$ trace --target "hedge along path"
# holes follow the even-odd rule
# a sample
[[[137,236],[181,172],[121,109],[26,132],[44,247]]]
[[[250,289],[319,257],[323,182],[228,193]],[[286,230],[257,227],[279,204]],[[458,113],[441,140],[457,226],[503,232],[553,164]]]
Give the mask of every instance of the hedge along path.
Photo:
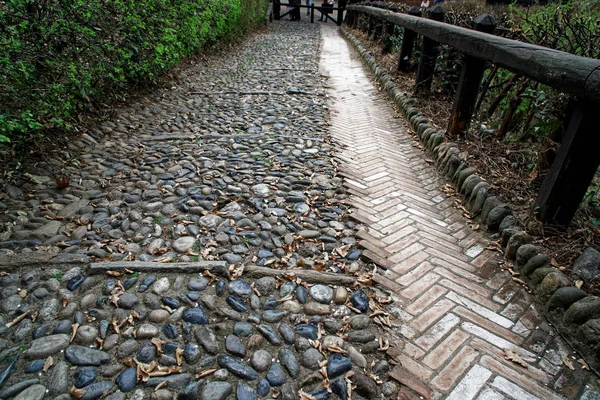
[[[585,384],[594,379],[577,362],[581,357],[573,352],[542,317],[533,297],[499,265],[500,258],[488,246],[490,239],[470,227],[453,198],[440,188],[447,188],[403,123],[397,119],[393,109],[381,95],[359,62],[356,54],[332,27],[324,27],[322,31],[324,39],[321,69],[330,76],[331,114],[331,131],[333,138],[344,146],[338,156],[352,205],[356,210],[354,217],[363,224],[363,230],[358,232],[365,255],[387,270],[378,280],[396,293],[404,311],[404,323],[400,331],[403,338],[387,351],[398,363],[391,375],[405,385],[402,398],[411,398],[415,393],[426,398],[472,399],[477,398],[532,398],[549,399],[578,398],[587,390]]]

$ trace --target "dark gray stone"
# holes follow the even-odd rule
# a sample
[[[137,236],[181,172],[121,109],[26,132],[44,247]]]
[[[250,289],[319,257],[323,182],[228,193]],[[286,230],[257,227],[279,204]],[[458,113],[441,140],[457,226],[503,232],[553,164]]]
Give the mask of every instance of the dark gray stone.
[[[185,387],[191,382],[192,376],[188,373],[181,373],[179,374],[172,374],[167,376],[159,377],[153,377],[148,380],[145,385],[148,387],[154,387],[160,384],[165,381],[168,381],[167,386],[172,389],[180,389]]]
[[[86,393],[82,396],[80,400],[94,400],[98,399],[106,392],[112,389],[114,385],[113,382],[107,381],[102,382],[94,383],[86,387]]]
[[[183,356],[187,363],[192,365],[196,363],[201,357],[201,353],[198,345],[197,345],[193,343],[187,343],[184,349],[184,351]]]
[[[596,282],[600,277],[600,252],[591,247],[587,247],[584,251],[573,263],[573,272],[583,280],[588,283]]]
[[[363,290],[359,289],[354,292],[350,297],[350,301],[353,307],[360,311],[361,312],[366,313],[368,310],[368,298],[366,294]]]
[[[208,318],[205,311],[203,307],[197,306],[189,309],[184,312],[183,317],[184,321],[188,322],[192,324],[203,325],[208,324]]]
[[[284,371],[278,363],[273,363],[269,369],[266,377],[269,382],[272,386],[279,386],[283,385],[286,381],[286,377]]]
[[[298,324],[295,329],[296,334],[297,334],[307,339],[316,340],[317,336],[318,330],[316,326],[311,324]]]
[[[49,356],[57,353],[61,350],[65,349],[69,344],[69,335],[65,334],[56,334],[37,339],[32,342],[30,348],[26,351],[25,356],[29,358],[45,358]]]
[[[512,235],[508,241],[506,248],[505,255],[509,260],[515,260],[518,249],[523,245],[532,243],[534,238],[525,232],[517,232]],[[509,230],[504,230],[503,235]]]
[[[516,256],[516,260],[517,268],[526,264],[529,260],[535,256],[545,253],[545,249],[539,246],[532,244],[525,244],[518,248]]]
[[[338,377],[344,374],[352,369],[352,365],[349,359],[339,354],[336,353],[331,355],[328,359],[327,370],[327,374],[330,380]]]
[[[71,363],[75,365],[82,366],[99,366],[107,363],[110,359],[110,355],[107,353],[96,349],[80,346],[74,345],[70,345],[65,351],[65,358]]]
[[[257,394],[262,397],[267,397],[271,389],[271,386],[267,379],[261,379],[258,384],[257,387]]]
[[[67,364],[63,361],[56,364],[52,369],[49,380],[48,385],[48,394],[51,396],[57,396],[61,394],[68,393],[68,375]]]
[[[369,377],[361,373],[356,373],[352,378],[353,382],[356,383],[356,392],[361,395],[368,399],[374,399],[377,395],[377,384]]]
[[[225,344],[227,351],[236,356],[244,357],[246,352],[246,348],[245,347],[237,336],[233,335],[228,335],[225,340]]]
[[[600,298],[593,296],[588,296],[572,304],[563,315],[563,322],[567,325],[575,324],[580,325],[591,319],[600,318]]]
[[[284,323],[283,323],[279,325],[279,332],[283,338],[284,341],[288,344],[293,344],[295,341],[295,334],[291,327],[288,325]]]
[[[296,378],[300,371],[299,363],[293,353],[288,349],[284,349],[279,352],[279,361],[285,368],[288,372],[291,377]]]
[[[586,297],[587,293],[584,291],[575,287],[561,287],[555,291],[547,303],[546,306],[549,311],[560,308],[565,310],[569,308],[572,304]]]
[[[226,369],[230,372],[238,377],[243,379],[250,380],[258,379],[258,374],[253,368],[246,364],[230,356],[226,355],[218,355],[217,360],[219,366]]]
[[[497,231],[502,221],[508,216],[512,214],[512,211],[509,206],[505,205],[495,206],[492,210],[490,210],[486,218],[485,223],[490,231]]]
[[[279,336],[275,330],[269,326],[264,324],[260,324],[257,328],[260,333],[272,344],[277,346],[281,345],[281,340]]]
[[[482,210],[481,213],[481,221],[485,222],[487,219],[489,212],[496,207],[504,205],[500,200],[495,197],[487,197],[483,204]]]
[[[97,376],[97,367],[83,367],[76,370],[73,376],[74,380],[74,386],[77,388],[82,388],[94,382]]]
[[[201,344],[208,353],[214,355],[219,353],[219,346],[216,337],[214,333],[211,329],[207,327],[201,326],[196,329],[196,337],[197,341]]]
[[[135,388],[137,380],[136,368],[127,368],[118,375],[116,382],[118,386],[121,391],[126,393],[131,391]]]
[[[234,294],[240,297],[249,297],[253,292],[251,286],[245,281],[241,279],[235,279],[229,283],[229,291]]]
[[[535,270],[546,267],[550,265],[551,260],[549,256],[545,254],[538,254],[529,259],[526,264],[522,267],[516,269],[524,276],[529,276],[533,274]]]

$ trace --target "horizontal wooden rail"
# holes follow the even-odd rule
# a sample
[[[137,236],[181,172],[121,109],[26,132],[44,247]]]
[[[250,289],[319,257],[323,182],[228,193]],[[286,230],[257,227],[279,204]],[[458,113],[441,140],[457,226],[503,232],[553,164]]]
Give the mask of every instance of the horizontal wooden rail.
[[[313,6],[311,5],[307,6],[307,5],[296,4],[284,3],[280,3],[278,4],[282,7],[289,7],[306,8],[310,8]],[[345,10],[345,8],[335,7],[333,7],[317,6],[315,4],[314,9],[317,10],[325,10],[323,9],[332,10]]]
[[[582,96],[595,102],[600,102],[600,60],[583,57],[544,47],[508,39],[432,20],[367,6],[349,5],[345,10],[364,13],[403,27],[440,43],[449,45],[463,53],[490,62],[539,82],[571,94]]]

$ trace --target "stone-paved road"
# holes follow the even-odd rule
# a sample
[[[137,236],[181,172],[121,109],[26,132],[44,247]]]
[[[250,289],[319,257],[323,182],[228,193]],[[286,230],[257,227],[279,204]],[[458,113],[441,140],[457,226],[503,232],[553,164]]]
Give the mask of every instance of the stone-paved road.
[[[349,199],[336,167],[343,158],[329,135],[329,123],[334,131],[358,109],[347,109],[327,84],[333,84],[342,64],[358,74],[356,79],[368,83],[356,58],[321,58],[321,46],[343,46],[333,25],[280,22],[235,49],[183,70],[170,88],[159,90],[120,111],[117,118],[82,136],[69,150],[76,155],[66,167],[70,181],[69,188],[59,189],[48,165],[41,164],[31,170],[32,180],[7,187],[0,201],[0,266],[0,398],[35,399],[101,398],[118,399],[249,399],[271,397],[286,399],[411,398],[413,390],[432,386],[430,377],[418,377],[413,381],[397,373],[421,364],[422,355],[407,335],[415,327],[406,310],[408,297],[368,284],[370,268],[357,245],[358,227],[349,217],[359,206],[355,196]],[[357,285],[332,284],[328,277],[320,284],[289,274],[292,269],[332,273],[336,276],[356,276]],[[258,266],[282,270],[276,277],[250,278],[242,267]],[[503,389],[496,370],[481,395],[499,399]],[[201,260],[213,266],[212,273],[173,272],[174,268],[200,264]],[[99,260],[113,262],[112,272],[93,275],[92,268]],[[451,383],[461,388],[471,372],[456,368]],[[440,366],[463,362],[462,354],[449,353]],[[152,261],[165,268],[151,273],[141,267]],[[366,112],[386,121],[393,113],[378,114],[367,106]],[[501,367],[520,372],[518,366],[499,360]],[[421,319],[442,317],[436,312],[422,312]],[[527,376],[544,372],[536,367],[523,373]],[[448,332],[443,330],[430,337],[442,338]],[[231,267],[229,276],[223,273],[223,264]],[[480,386],[468,386],[478,396]],[[449,391],[432,391],[435,398]],[[337,113],[330,119],[329,106]],[[506,396],[519,398],[521,391]],[[323,59],[327,68],[318,69]]]
[[[345,191],[333,160],[333,147],[327,134],[328,113],[327,98],[318,68],[321,42],[319,25],[276,23],[266,32],[251,37],[244,45],[184,70],[168,89],[159,90],[121,110],[117,118],[84,135],[69,148],[76,156],[67,167],[70,186],[60,190],[47,164],[32,168],[32,181],[8,186],[1,201],[0,274],[0,398],[35,399],[99,398],[104,392],[111,399],[249,399],[275,396],[291,400],[306,392],[319,399],[332,397],[393,398],[400,386],[388,377],[390,367],[384,350],[392,340],[393,313],[398,310],[388,292],[376,288],[334,284],[322,271],[338,276],[361,275],[364,283],[368,280],[367,267],[356,244],[356,224],[349,219]],[[248,278],[250,266],[287,270],[274,277]],[[215,268],[210,273],[173,273],[173,269],[207,263]],[[91,262],[112,262],[108,274],[92,274]],[[293,269],[315,270],[317,277],[301,279],[291,273]],[[144,262],[165,267],[161,271],[147,272]],[[231,276],[223,276],[223,265],[232,266]]]

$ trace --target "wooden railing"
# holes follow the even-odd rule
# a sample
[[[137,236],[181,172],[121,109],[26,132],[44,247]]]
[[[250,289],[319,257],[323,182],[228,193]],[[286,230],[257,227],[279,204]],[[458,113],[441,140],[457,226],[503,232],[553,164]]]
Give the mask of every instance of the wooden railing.
[[[325,19],[325,21],[330,20],[338,25],[342,24],[344,17],[344,13],[346,0],[338,0],[340,6],[336,7],[331,7],[315,6],[313,2],[310,6],[299,4],[282,3],[278,0],[273,0],[273,20],[279,20],[287,15],[291,13],[291,10],[281,14],[281,7],[297,8],[301,10],[304,8],[310,9],[310,15],[311,23],[314,23],[315,10],[319,11]],[[335,19],[328,14],[333,14],[333,11],[337,11],[337,16]]]
[[[423,39],[416,77],[415,92],[426,92],[430,90],[440,43],[446,44],[463,53],[465,57],[447,131],[448,136],[458,136],[466,131],[471,120],[486,64],[491,63],[577,97],[575,110],[570,117],[566,133],[555,160],[543,181],[534,206],[534,211],[541,220],[565,225],[569,223],[582,200],[600,164],[600,125],[594,119],[594,112],[600,112],[600,60],[582,57],[552,49],[499,37],[493,35],[496,23],[492,16],[485,14],[476,18],[472,30],[444,23],[444,9],[438,5],[429,10],[427,19],[420,17],[420,10],[414,7],[406,14],[365,5],[348,5],[347,9],[346,24],[354,27],[358,26],[359,16],[368,20],[368,30],[383,39],[384,51],[389,49],[389,37],[397,25],[405,29],[398,64],[398,70],[405,70],[411,57],[417,35],[422,35]]]

